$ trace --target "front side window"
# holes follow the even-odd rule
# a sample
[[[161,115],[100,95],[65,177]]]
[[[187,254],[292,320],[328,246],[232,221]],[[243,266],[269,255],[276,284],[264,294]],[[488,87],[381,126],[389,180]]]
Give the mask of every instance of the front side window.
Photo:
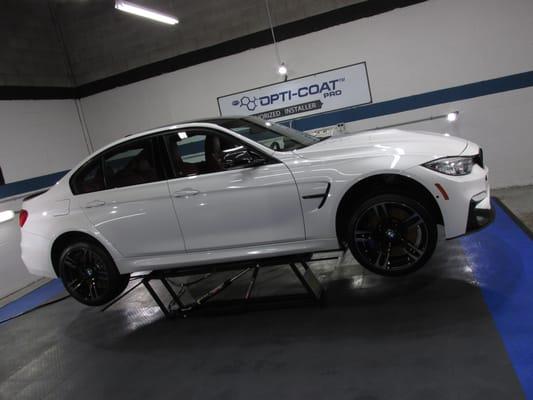
[[[244,149],[244,146],[235,139],[209,130],[196,129],[194,130],[175,132],[167,137],[167,142],[169,147],[170,155],[176,170],[177,177],[199,175],[209,173],[220,172],[235,167],[232,157],[238,149]]]
[[[74,194],[78,194],[89,193],[104,190],[105,186],[101,162],[101,158],[97,157],[86,164],[78,170],[71,181]]]
[[[148,138],[122,144],[108,152],[104,156],[103,166],[106,180],[106,186],[108,189],[143,184],[153,182],[164,179],[154,157],[154,151],[152,138]]]

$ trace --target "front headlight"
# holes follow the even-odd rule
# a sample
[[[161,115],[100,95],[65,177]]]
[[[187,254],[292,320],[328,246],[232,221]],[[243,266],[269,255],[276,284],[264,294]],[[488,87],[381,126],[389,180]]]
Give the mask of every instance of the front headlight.
[[[441,173],[449,175],[458,176],[467,175],[471,173],[473,166],[474,162],[472,157],[447,157],[439,159],[423,164],[425,167]]]

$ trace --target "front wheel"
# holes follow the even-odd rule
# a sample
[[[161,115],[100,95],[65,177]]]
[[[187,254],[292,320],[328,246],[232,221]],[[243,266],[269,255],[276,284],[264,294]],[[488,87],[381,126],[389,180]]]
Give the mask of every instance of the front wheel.
[[[348,245],[354,257],[362,266],[375,273],[386,276],[395,276],[404,275],[415,271],[423,266],[434,252],[438,237],[436,224],[431,215],[422,204],[408,197],[401,195],[390,194],[376,196],[369,199],[356,206],[348,226]]]
[[[63,251],[59,261],[59,270],[60,276],[66,289],[75,299],[84,304],[92,306],[97,306],[102,305],[110,301],[116,297],[127,287],[129,280],[129,275],[120,275],[110,255],[98,245],[87,242],[79,242],[69,246]]]

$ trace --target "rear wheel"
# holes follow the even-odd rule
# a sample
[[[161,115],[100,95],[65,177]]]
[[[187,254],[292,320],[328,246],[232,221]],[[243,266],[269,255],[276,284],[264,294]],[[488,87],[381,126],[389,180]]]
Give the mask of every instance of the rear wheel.
[[[59,261],[59,272],[64,285],[67,290],[75,299],[84,304],[92,306],[102,305],[110,301],[120,294],[127,287],[129,280],[129,275],[120,275],[112,259],[108,253],[98,245],[87,242],[80,242],[68,246],[63,252]]]
[[[356,206],[348,226],[348,244],[353,255],[360,264],[371,271],[381,275],[390,276],[404,275],[415,271],[424,265],[432,255],[435,249],[438,235],[435,221],[425,207],[414,199],[401,195],[389,194],[391,195],[378,195],[367,200]]]

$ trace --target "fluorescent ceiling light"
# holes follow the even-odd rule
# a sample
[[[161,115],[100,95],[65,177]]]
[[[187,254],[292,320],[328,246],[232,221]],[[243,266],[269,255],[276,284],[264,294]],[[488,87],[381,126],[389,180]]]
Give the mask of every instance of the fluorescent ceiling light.
[[[0,212],[0,223],[7,222],[11,220],[15,217],[15,215],[14,211],[10,210],[6,210],[8,211],[4,211]]]
[[[115,8],[122,11],[136,15],[154,20],[160,22],[172,25],[178,24],[179,20],[169,15],[164,14],[123,0],[116,0],[115,4]]]

